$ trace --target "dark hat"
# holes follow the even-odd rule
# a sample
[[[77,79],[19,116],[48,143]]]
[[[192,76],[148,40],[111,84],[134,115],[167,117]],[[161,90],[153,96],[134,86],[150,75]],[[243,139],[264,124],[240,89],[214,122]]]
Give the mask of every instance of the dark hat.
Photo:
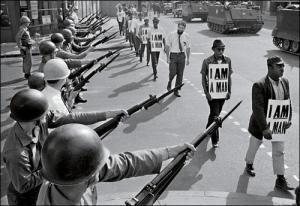
[[[222,41],[223,40],[217,39],[215,40],[214,40],[213,44],[212,49],[217,48],[223,47],[224,49],[225,45]]]
[[[269,57],[267,60],[267,64],[270,65],[276,64],[281,65],[279,64],[284,64],[284,63],[281,57],[277,56],[271,56],[273,57]]]
[[[154,17],[153,20],[153,22],[159,22],[159,19],[156,17]]]

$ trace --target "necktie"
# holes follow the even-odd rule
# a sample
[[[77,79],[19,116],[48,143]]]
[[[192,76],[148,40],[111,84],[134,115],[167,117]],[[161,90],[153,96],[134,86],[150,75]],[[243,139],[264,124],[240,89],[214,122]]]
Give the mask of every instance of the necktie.
[[[181,35],[180,34],[178,38],[179,48],[180,52],[184,51],[183,50],[180,39]]]
[[[32,160],[34,169],[36,169],[38,167],[40,160],[40,149],[38,141],[39,136],[40,128],[41,127],[37,126],[33,129],[32,134],[33,138],[31,143],[30,144],[31,149],[32,153]]]

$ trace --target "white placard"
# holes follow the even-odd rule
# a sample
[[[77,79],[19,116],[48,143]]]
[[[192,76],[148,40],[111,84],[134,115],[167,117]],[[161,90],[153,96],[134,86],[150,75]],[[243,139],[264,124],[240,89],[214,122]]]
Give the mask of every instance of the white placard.
[[[266,120],[269,127],[272,132],[272,141],[284,141],[284,137],[286,133],[286,126],[289,122],[290,114],[290,100],[275,100],[269,99],[268,104],[267,116]]]
[[[33,19],[38,19],[38,1],[30,1],[31,18]]]
[[[209,64],[209,70],[208,75],[209,81],[209,92],[213,100],[214,99],[225,99],[228,92],[229,83],[228,82],[229,74],[230,76],[229,69],[229,64]]]
[[[152,31],[151,36],[151,40],[150,38],[151,44],[151,51],[154,52],[158,52],[163,51],[163,33],[158,31]]]
[[[45,24],[51,24],[51,15],[43,15],[42,18],[42,23]]]
[[[141,30],[141,34],[142,42],[143,44],[147,44],[148,40],[147,40],[149,37],[150,28],[142,28]]]

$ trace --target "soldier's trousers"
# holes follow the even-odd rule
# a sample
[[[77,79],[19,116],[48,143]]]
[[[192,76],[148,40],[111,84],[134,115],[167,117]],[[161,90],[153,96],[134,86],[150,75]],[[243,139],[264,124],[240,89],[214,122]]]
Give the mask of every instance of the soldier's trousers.
[[[273,142],[272,143],[272,153],[273,167],[273,171],[275,175],[284,175],[285,171],[284,164],[284,142],[282,141],[275,141]],[[249,146],[246,155],[245,160],[247,164],[253,164],[257,152],[259,148],[262,143],[262,140],[258,139],[253,136],[250,137]]]
[[[21,48],[20,52],[23,59],[23,70],[24,74],[30,74],[32,65],[32,53],[30,48],[25,49],[27,50],[22,50]]]
[[[160,53],[161,52],[151,52],[151,61],[152,65],[153,73],[156,77],[157,74],[157,67],[159,59]]]
[[[22,206],[29,206],[36,205],[36,203],[41,185],[40,185],[25,193],[20,193],[15,190],[13,185],[10,183],[7,190],[7,195],[8,203],[9,205]]]
[[[183,52],[179,53],[170,53],[169,73],[169,83],[172,82],[173,79],[176,75],[176,81],[175,86],[178,86],[182,84],[183,74],[185,66],[185,53]]]
[[[144,55],[144,52],[146,46],[147,60],[147,65],[149,63],[150,59],[150,51],[151,47],[150,49],[150,44],[141,44],[140,55],[140,60],[141,62]]]
[[[210,125],[210,124],[214,122],[215,118],[217,118],[220,114],[222,110],[223,104],[224,106],[225,99],[211,99],[213,100],[209,101],[208,102],[210,109],[210,113],[208,118],[208,122],[206,126],[207,129]],[[217,129],[211,134],[211,138],[212,144],[214,144],[218,143],[219,139],[219,130]]]

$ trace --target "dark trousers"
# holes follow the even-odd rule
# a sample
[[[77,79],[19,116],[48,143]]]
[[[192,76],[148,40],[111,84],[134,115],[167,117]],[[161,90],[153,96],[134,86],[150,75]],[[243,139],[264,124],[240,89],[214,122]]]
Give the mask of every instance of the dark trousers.
[[[120,22],[118,20],[119,30],[121,36],[123,34],[124,36],[123,26],[124,22],[122,22],[124,21]]]
[[[36,205],[36,203],[41,185],[25,193],[20,193],[15,190],[11,182],[8,187],[7,193],[8,203],[9,205],[24,206],[29,206]]]
[[[178,86],[182,84],[183,75],[185,66],[185,53],[183,52],[181,53],[170,53],[169,73],[169,83],[171,84],[172,81],[175,76],[176,76],[176,81],[175,86]]]
[[[151,52],[151,61],[152,65],[153,73],[156,77],[157,74],[157,67],[159,59],[160,53],[161,52]]]
[[[138,36],[134,35],[133,36],[134,46],[136,53],[139,53],[141,42],[141,41]]]
[[[210,113],[208,118],[208,122],[206,126],[207,129],[210,125],[210,124],[214,122],[215,118],[217,118],[220,114],[222,110],[223,104],[224,106],[225,99],[214,99],[210,101],[208,101],[208,102],[210,109]],[[217,129],[211,134],[211,138],[212,144],[214,144],[218,143],[219,139],[219,130]]]
[[[25,50],[21,49],[20,52],[23,59],[23,70],[24,74],[30,74],[32,65],[32,53],[30,48],[28,48]]]
[[[151,47],[150,49],[150,44],[141,44],[140,55],[140,60],[141,62],[144,55],[144,52],[146,46],[147,60],[147,65],[149,63],[150,59],[150,51]]]

